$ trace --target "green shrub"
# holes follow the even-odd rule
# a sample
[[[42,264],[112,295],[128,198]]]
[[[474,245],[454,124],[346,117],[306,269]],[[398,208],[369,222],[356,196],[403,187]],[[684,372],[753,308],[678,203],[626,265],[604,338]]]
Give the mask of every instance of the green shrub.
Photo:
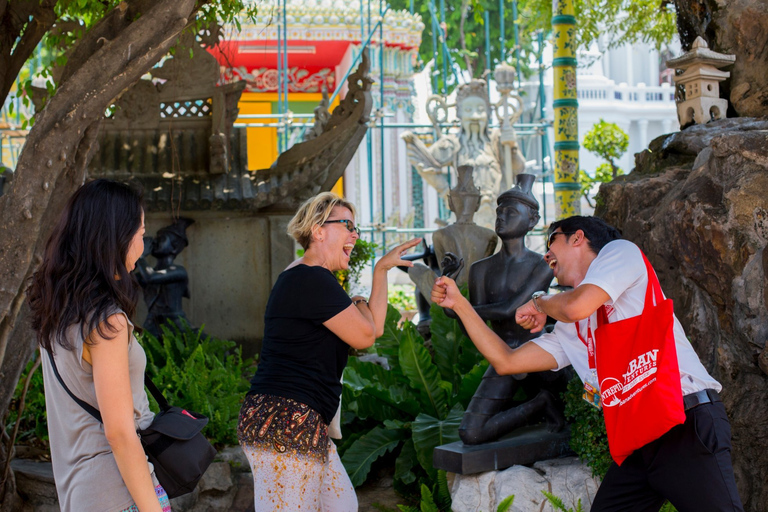
[[[583,383],[577,376],[569,382],[567,390],[563,396],[565,404],[565,416],[572,421],[570,446],[583,462],[589,466],[594,476],[604,477],[612,461],[609,452],[604,420],[602,412],[582,399]]]
[[[390,371],[376,364],[351,358],[345,371],[342,402],[344,441],[338,449],[354,486],[359,486],[365,481],[374,462],[381,458],[394,458],[396,489],[404,494],[421,495],[421,486],[438,491],[439,472],[432,466],[432,453],[436,446],[459,440],[458,430],[464,411],[488,366],[473,344],[461,331],[457,321],[448,318],[440,307],[432,305],[431,351],[410,321],[398,328],[400,313],[390,305],[387,314],[384,335],[378,339],[374,347],[376,353],[387,358]]]
[[[349,264],[347,269],[334,272],[337,279],[342,286],[345,292],[349,293],[351,284],[358,282],[362,271],[368,263],[375,258],[376,251],[378,244],[360,238],[356,242],[350,256]]]
[[[388,303],[400,311],[409,310],[411,311],[416,309],[415,290],[414,286],[402,285],[390,285],[388,292]]]
[[[38,370],[39,364],[36,364],[41,352],[37,349],[26,366],[17,385],[8,410],[8,417],[5,423],[8,436],[12,435],[15,424],[19,420],[19,427],[15,443],[36,447],[47,451],[49,447],[49,440],[42,370]],[[20,418],[18,414],[19,404],[24,386],[30,371],[34,371],[25,397],[23,409]]]
[[[210,419],[203,433],[214,443],[220,446],[237,444],[237,424],[240,407],[250,386],[248,378],[254,371],[252,360],[243,360],[240,349],[234,342],[202,336],[202,330],[194,331],[188,328],[182,331],[172,324],[162,325],[163,337],[161,342],[147,332],[140,336],[140,341],[147,354],[147,371],[170,404],[202,414]],[[150,405],[154,412],[158,411],[157,405],[150,395]]]

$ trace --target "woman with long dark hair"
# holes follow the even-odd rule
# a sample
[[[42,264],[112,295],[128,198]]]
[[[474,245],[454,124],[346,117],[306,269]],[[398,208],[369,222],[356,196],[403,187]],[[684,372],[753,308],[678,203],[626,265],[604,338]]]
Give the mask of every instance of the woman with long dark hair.
[[[170,511],[168,497],[153,475],[136,431],[147,427],[154,420],[144,388],[145,353],[134,337],[131,320],[137,304],[138,286],[130,272],[143,252],[144,218],[141,195],[127,185],[100,178],[83,185],[72,197],[47,243],[42,264],[33,277],[28,296],[33,318],[32,324],[41,347],[49,435],[54,477],[62,511]],[[74,395],[100,411],[103,425],[78,405],[63,387],[58,376]]]

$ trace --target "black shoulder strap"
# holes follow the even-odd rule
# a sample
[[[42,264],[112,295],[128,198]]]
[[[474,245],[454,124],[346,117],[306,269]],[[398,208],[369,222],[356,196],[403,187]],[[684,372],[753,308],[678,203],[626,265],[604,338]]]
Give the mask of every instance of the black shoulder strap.
[[[74,395],[63,381],[58,371],[55,361],[50,352],[46,350],[54,372],[59,382],[72,399],[87,412],[101,423],[103,422],[100,412],[95,408]]]
[[[171,407],[161,392],[152,381],[146,371],[144,381],[146,387],[150,392],[155,399],[159,406],[161,411],[166,411]]]
[[[58,371],[55,361],[50,353],[46,350],[54,372],[59,382],[72,399],[99,422],[104,423],[99,410],[75,396],[63,381]],[[160,391],[152,381],[145,371],[145,385],[149,390],[155,399],[162,411],[170,410],[170,405]]]

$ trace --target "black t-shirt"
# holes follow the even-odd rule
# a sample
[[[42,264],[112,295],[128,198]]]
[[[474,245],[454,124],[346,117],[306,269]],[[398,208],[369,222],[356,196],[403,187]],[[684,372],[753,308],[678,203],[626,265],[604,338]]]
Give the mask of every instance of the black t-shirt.
[[[314,408],[328,425],[337,411],[342,388],[340,379],[347,362],[349,346],[322,324],[351,305],[351,300],[330,271],[322,267],[301,264],[284,271],[280,275],[271,292],[265,312],[265,331],[260,359],[249,394],[270,394],[295,400]]]

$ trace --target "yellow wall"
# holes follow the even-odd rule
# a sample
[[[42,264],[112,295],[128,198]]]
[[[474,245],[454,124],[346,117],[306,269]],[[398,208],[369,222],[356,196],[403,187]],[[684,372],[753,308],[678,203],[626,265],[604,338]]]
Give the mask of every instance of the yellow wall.
[[[278,158],[277,128],[271,127],[248,127],[247,132],[248,168],[251,171],[268,168]],[[261,93],[243,92],[239,104],[240,114],[269,114],[278,112],[277,104],[278,98],[278,93]],[[313,113],[314,109],[322,99],[322,93],[289,93],[289,109],[295,113]],[[278,118],[269,118],[267,119],[238,119],[237,122],[244,123],[276,123]],[[343,196],[343,177],[332,189],[336,193]],[[337,106],[339,101],[337,96],[329,111]]]

